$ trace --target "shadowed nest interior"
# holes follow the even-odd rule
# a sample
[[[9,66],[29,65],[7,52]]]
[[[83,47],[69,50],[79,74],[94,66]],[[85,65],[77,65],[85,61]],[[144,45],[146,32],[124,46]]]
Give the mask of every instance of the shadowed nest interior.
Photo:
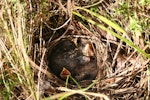
[[[63,70],[63,68],[66,68],[70,73],[73,78],[78,81],[88,80],[92,80],[96,78],[98,71],[97,63],[97,59],[93,49],[93,47],[90,41],[86,39],[82,38],[77,38],[76,42],[75,39],[62,39],[52,48],[53,49],[48,51],[47,59],[49,68],[50,68],[50,71],[56,75],[58,77],[64,80],[65,78],[66,80],[65,75],[61,74]]]

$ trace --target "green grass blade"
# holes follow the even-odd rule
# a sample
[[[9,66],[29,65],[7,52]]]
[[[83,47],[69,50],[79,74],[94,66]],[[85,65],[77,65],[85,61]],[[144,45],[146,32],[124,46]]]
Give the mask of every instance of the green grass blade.
[[[82,91],[86,91],[93,87],[98,81],[99,80],[95,80],[94,82],[87,87],[83,89],[82,90]]]
[[[146,57],[150,59],[150,55],[149,55],[137,46],[131,41],[130,41],[116,33],[110,30],[104,26],[86,17],[81,15],[81,14],[73,11],[73,14],[76,15],[81,18],[91,23],[91,24],[95,25],[100,28],[110,33],[121,40],[126,43],[133,48],[135,48],[138,52],[142,54]]]
[[[72,78],[70,79],[74,81],[73,82],[77,85],[79,89],[83,89],[81,87],[75,79],[71,76],[68,77]]]
[[[123,33],[124,34],[125,34],[127,33],[123,30],[125,29],[123,29],[117,24],[111,21],[105,17],[102,16],[96,13],[82,7],[76,7],[79,9],[83,10],[96,17],[102,21],[116,30]]]

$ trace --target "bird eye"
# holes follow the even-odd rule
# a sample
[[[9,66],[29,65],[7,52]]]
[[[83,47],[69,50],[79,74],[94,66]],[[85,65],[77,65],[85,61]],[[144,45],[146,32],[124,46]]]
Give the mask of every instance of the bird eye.
[[[78,44],[82,43],[81,42],[81,38],[78,38],[77,41]]]

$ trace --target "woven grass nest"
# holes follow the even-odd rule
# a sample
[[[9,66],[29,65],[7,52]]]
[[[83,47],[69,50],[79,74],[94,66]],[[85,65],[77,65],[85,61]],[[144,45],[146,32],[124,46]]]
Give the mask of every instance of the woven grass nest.
[[[64,81],[66,81],[68,75],[75,79],[76,81],[80,83],[85,82],[88,84],[92,83],[92,80],[100,79],[99,74],[100,73],[99,68],[101,64],[97,62],[101,62],[102,59],[98,58],[97,54],[103,51],[99,49],[101,48],[100,46],[101,40],[100,40],[96,41],[95,39],[97,39],[96,36],[95,36],[89,32],[83,32],[79,31],[75,30],[77,31],[70,31],[62,37],[59,38],[55,40],[48,45],[46,57],[46,61],[48,66],[48,70],[53,74],[60,79]],[[71,84],[75,84],[72,79],[69,79],[69,83]],[[98,49],[97,45],[99,45],[100,48]],[[98,41],[99,41],[99,44],[97,44]],[[73,34],[76,33],[75,35]],[[86,31],[85,29],[84,31]]]
[[[134,95],[138,95],[140,96],[144,95],[145,91],[144,87],[146,87],[146,85],[144,81],[142,86],[138,83],[141,83],[143,79],[144,80],[146,81],[144,76],[141,79],[140,76],[141,75],[145,75],[146,73],[147,62],[142,62],[142,57],[138,56],[137,60],[140,62],[132,62],[132,57],[134,58],[135,56],[130,57],[131,60],[124,60],[127,58],[127,52],[122,49],[124,48],[120,48],[118,44],[111,42],[108,46],[107,41],[107,39],[102,35],[103,33],[100,34],[96,32],[100,30],[96,30],[93,35],[93,33],[91,32],[79,22],[74,22],[76,23],[73,23],[65,29],[63,29],[63,34],[62,34],[49,42],[48,40],[48,43],[46,47],[47,51],[45,55],[46,56],[44,61],[48,67],[47,71],[51,74],[52,77],[47,77],[49,78],[43,77],[43,78],[41,82],[41,88],[43,95],[50,96],[56,93],[56,94],[60,92],[60,90],[56,88],[59,87],[65,87],[66,85],[66,79],[67,79],[66,75],[70,75],[77,81],[79,85],[83,88],[87,87],[95,81],[93,80],[97,80],[95,84],[87,91],[95,92],[95,93],[99,92],[104,93],[109,96],[113,98],[119,98],[131,96],[130,98],[135,98]],[[67,85],[68,88],[76,89],[79,88],[75,82],[70,78],[69,77],[69,82]],[[67,99],[75,97],[80,97],[76,95],[72,96]],[[144,67],[139,67],[139,65],[143,66]],[[123,56],[126,57],[126,58],[123,58]]]

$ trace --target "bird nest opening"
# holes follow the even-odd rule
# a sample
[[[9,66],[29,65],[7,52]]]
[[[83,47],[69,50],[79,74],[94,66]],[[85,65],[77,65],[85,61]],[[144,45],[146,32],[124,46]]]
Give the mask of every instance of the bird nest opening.
[[[97,77],[99,69],[98,65],[97,64],[97,59],[95,46],[97,46],[88,39],[87,38],[75,37],[74,38],[70,37],[71,38],[63,38],[56,42],[55,45],[53,43],[53,47],[49,48],[47,54],[47,63],[49,67],[50,72],[57,76],[58,77],[63,80],[67,80],[65,79],[69,76],[73,77],[77,82],[79,82],[89,80],[93,80]],[[71,83],[73,83],[71,79],[68,81]]]

